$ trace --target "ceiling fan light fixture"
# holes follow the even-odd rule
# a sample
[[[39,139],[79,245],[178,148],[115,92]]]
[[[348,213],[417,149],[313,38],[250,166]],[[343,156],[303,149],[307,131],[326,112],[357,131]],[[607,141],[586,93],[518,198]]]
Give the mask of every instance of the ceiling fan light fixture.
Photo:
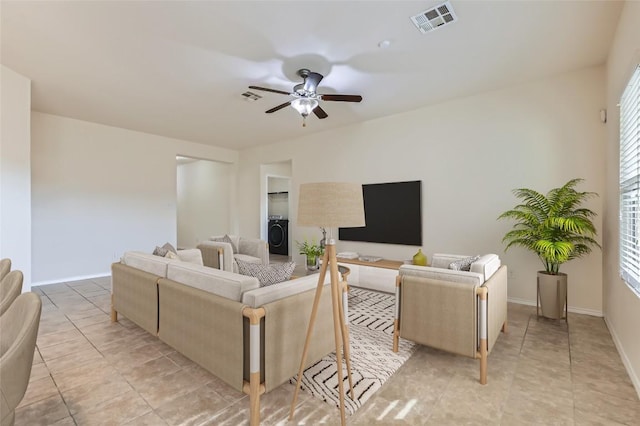
[[[302,97],[303,98],[298,98],[292,101],[291,105],[301,116],[306,118],[320,103],[315,99]]]

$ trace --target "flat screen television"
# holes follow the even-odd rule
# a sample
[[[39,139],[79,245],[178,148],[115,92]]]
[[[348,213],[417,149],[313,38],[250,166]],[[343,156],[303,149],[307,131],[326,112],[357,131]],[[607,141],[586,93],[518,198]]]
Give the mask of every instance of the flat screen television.
[[[363,192],[366,227],[339,228],[339,239],[346,241],[357,241],[422,246],[422,240],[421,181],[409,181],[407,182],[400,182],[368,184],[363,185]]]

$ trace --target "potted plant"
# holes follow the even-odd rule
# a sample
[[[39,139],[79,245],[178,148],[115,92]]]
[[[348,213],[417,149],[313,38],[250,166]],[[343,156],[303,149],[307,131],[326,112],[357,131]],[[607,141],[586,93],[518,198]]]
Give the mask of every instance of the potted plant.
[[[561,187],[552,189],[545,195],[531,189],[522,188],[513,190],[514,195],[523,201],[512,209],[501,214],[498,219],[514,219],[516,223],[511,231],[506,234],[502,241],[507,243],[505,251],[512,246],[521,246],[535,253],[543,263],[545,270],[538,272],[538,283],[539,299],[543,316],[557,319],[563,317],[567,292],[567,275],[558,271],[560,265],[570,260],[581,257],[591,252],[593,246],[601,247],[594,238],[597,232],[591,219],[596,216],[595,212],[580,206],[588,199],[598,194],[578,191],[574,187],[584,179],[572,179]]]
[[[299,250],[299,254],[302,254],[306,256],[306,266],[309,271],[316,271],[319,267],[319,259],[324,253],[324,248],[320,245],[315,244],[315,241],[310,243],[305,239],[304,243],[296,242]]]

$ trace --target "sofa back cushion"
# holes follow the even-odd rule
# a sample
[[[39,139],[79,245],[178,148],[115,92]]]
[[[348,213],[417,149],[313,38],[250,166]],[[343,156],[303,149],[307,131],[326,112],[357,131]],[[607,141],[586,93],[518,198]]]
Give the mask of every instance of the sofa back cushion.
[[[190,249],[178,250],[177,253],[178,258],[182,261],[202,266],[203,262],[202,252],[197,248],[195,249]]]
[[[269,303],[310,290],[317,288],[319,273],[302,277],[249,291],[243,294],[241,302],[253,308],[257,308]],[[325,282],[325,286],[330,283],[330,275],[326,273]],[[330,292],[330,288],[324,288],[323,292]]]
[[[181,262],[174,262],[168,265],[167,276],[168,279],[214,294],[236,301],[240,301],[243,294],[245,292],[259,287],[259,282],[256,278],[189,263]]]
[[[131,251],[124,253],[121,259],[121,263],[161,277],[167,277],[167,265],[173,262],[171,259],[146,253],[142,252]]]
[[[470,271],[483,274],[485,281],[489,279],[499,268],[501,264],[500,258],[495,254],[487,254],[482,256],[477,260],[471,264]]]
[[[427,267],[414,265],[400,265],[399,274],[403,276],[414,276],[437,280],[452,282],[474,286],[480,286],[484,282],[484,278],[483,274],[472,272],[452,270],[444,268]]]
[[[431,262],[431,267],[438,268],[448,269],[451,263],[457,261],[470,257],[466,255],[444,254],[434,253]]]

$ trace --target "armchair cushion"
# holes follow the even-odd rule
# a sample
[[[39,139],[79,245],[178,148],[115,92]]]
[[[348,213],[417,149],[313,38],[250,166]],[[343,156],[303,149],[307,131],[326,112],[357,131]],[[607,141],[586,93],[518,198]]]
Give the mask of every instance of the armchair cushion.
[[[212,237],[211,240],[217,242],[222,242],[230,244],[232,251],[234,254],[239,252],[238,247],[238,243],[237,238],[235,242],[229,235],[225,234],[224,236],[220,237]]]
[[[269,286],[289,280],[295,267],[295,262],[277,263],[266,265],[254,262],[247,262],[236,258],[238,269],[240,274],[254,277],[258,279],[261,287]]]
[[[476,261],[480,258],[479,254],[478,256],[467,257],[450,263],[448,268],[454,270],[466,271],[470,271],[471,264]]]

